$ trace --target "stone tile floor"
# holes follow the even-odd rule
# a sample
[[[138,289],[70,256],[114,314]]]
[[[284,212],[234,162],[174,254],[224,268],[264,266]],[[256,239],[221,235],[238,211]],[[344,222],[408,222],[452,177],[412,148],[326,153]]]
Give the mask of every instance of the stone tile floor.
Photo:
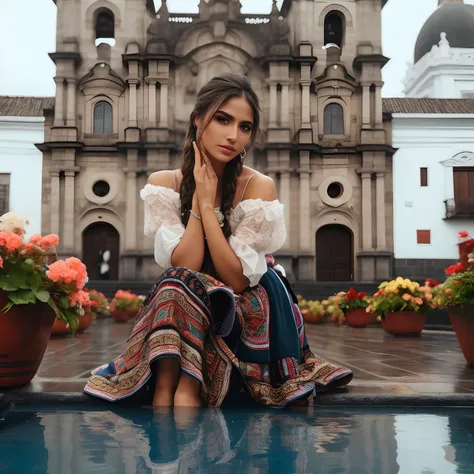
[[[375,327],[359,329],[329,325],[307,325],[307,333],[311,348],[314,352],[328,360],[350,368],[354,373],[354,378],[348,389],[348,393],[373,395],[382,394],[398,395],[474,394],[474,368],[467,366],[453,332],[424,331],[421,337],[397,338],[384,333],[383,329]],[[77,336],[52,337],[37,375],[30,384],[14,391],[27,392],[82,392],[91,369],[109,361],[121,353],[132,327],[132,323],[116,323],[110,319],[99,319],[87,331]]]

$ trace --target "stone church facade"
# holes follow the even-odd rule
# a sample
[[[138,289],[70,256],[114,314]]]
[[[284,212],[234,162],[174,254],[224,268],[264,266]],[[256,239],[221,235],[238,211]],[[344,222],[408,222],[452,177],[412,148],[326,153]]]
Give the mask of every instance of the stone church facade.
[[[152,0],[56,0],[58,16],[56,52],[49,54],[56,65],[56,93],[54,109],[45,110],[45,141],[38,145],[43,154],[42,232],[60,234],[59,255],[77,255],[86,262],[91,278],[95,280],[101,251],[111,250],[110,279],[154,280],[153,239],[143,236],[143,204],[138,195],[151,172],[180,166],[182,146],[187,123],[199,88],[212,77],[227,70],[248,76],[262,103],[262,133],[245,162],[275,179],[285,210],[288,229],[287,244],[276,255],[293,280],[346,281],[371,281],[391,277],[393,252],[392,153],[389,130],[383,127],[381,69],[388,60],[381,53],[381,11],[385,0],[329,1],[285,0],[279,12],[275,1],[270,15],[244,15],[239,0],[201,0],[198,14],[171,14],[164,0],[157,13]]]

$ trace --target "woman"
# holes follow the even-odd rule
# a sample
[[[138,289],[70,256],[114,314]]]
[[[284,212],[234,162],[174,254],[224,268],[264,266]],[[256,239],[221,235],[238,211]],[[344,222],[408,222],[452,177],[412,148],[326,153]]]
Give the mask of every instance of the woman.
[[[112,401],[123,399],[133,394],[153,380],[153,406],[198,406],[203,402],[208,406],[220,406],[229,393],[245,393],[261,404],[282,407],[296,399],[310,396],[316,387],[344,386],[352,377],[351,371],[330,364],[312,354],[307,346],[302,319],[288,283],[273,270],[267,270],[266,255],[278,250],[286,240],[283,206],[277,199],[275,185],[271,178],[243,165],[247,148],[253,144],[259,126],[260,114],[258,98],[245,77],[229,74],[214,78],[199,91],[195,108],[191,115],[183,153],[183,164],[181,170],[153,172],[141,193],[145,206],[145,234],[155,238],[155,258],[161,273],[137,318],[125,352],[109,364],[95,369],[84,392]]]

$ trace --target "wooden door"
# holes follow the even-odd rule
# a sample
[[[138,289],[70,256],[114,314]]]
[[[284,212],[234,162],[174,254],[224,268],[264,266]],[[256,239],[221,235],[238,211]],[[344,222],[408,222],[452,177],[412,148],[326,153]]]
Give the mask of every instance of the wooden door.
[[[456,213],[459,214],[474,214],[474,167],[455,167],[453,171],[454,179],[454,193]]]
[[[96,280],[100,279],[99,264],[102,260],[101,253],[106,250],[110,250],[109,271],[108,280],[119,280],[119,257],[120,241],[118,232],[113,226],[107,223],[101,222],[92,224],[85,229],[83,233],[83,261],[87,268],[88,274],[90,280]]]
[[[317,281],[353,281],[353,238],[352,233],[347,227],[340,225],[327,225],[318,230],[316,237],[316,259]]]

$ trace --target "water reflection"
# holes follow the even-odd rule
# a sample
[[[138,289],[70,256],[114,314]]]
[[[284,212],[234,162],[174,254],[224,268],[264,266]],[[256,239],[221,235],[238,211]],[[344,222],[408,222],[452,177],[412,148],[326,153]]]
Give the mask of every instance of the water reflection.
[[[474,414],[466,410],[454,410],[421,414],[415,412],[336,408],[299,411],[187,410],[164,411],[119,409],[112,411],[80,411],[61,407],[61,412],[43,408],[37,413],[14,409],[0,420],[0,473],[7,472],[63,474],[67,473],[187,473],[316,473],[391,474],[398,473],[440,473],[444,474],[474,472],[474,454],[471,446],[474,439]]]

